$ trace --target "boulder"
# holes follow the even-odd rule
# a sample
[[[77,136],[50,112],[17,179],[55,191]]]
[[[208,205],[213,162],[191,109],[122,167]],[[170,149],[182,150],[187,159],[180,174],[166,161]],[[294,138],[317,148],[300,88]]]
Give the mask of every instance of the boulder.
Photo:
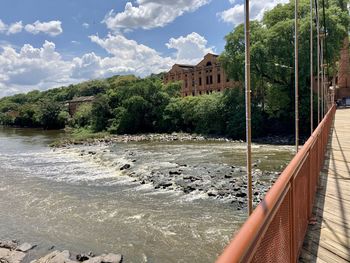
[[[34,248],[35,246],[36,245],[32,245],[28,243],[24,243],[22,244],[16,248],[17,251],[26,252]]]
[[[127,164],[123,165],[120,169],[121,171],[124,170],[128,169],[132,166],[130,164]]]
[[[180,175],[183,173],[180,171],[169,171],[169,175]]]
[[[103,254],[100,256],[94,257],[89,259],[89,260],[83,262],[88,263],[122,263],[123,261],[123,256],[120,254],[116,254],[111,253],[107,254]]]
[[[70,257],[70,252],[67,250],[61,252],[56,250],[49,254],[39,259],[33,261],[30,263],[75,263],[75,261],[71,260]]]
[[[82,254],[78,254],[76,257],[76,259],[80,262],[81,262],[88,260],[90,257],[88,255]]]
[[[13,241],[0,241],[0,248],[10,249],[11,250],[15,250],[17,248],[18,244],[17,242]]]
[[[23,260],[25,256],[25,253],[19,251],[15,251],[8,249],[4,248],[0,248],[0,256],[1,262],[16,263],[21,263]]]
[[[236,197],[246,197],[247,194],[244,192],[238,192],[237,194],[236,192]]]

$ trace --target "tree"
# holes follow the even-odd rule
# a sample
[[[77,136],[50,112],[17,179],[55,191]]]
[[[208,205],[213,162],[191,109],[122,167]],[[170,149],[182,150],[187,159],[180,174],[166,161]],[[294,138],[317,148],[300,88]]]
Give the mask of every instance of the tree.
[[[63,113],[62,112],[62,107],[60,103],[54,101],[46,100],[40,102],[38,111],[36,114],[36,119],[41,125],[44,129],[59,129],[64,128],[66,120],[65,118],[67,115]]]
[[[96,132],[107,130],[108,126],[108,122],[111,117],[111,110],[108,103],[108,96],[99,94],[93,102],[91,112],[92,116],[91,121],[92,130]]]

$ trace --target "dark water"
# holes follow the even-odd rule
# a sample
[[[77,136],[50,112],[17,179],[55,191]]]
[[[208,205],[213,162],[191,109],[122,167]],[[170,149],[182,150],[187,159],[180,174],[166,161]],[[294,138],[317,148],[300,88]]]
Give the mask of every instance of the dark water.
[[[126,262],[213,262],[243,221],[245,216],[244,212],[234,210],[232,205],[197,194],[186,195],[175,191],[155,191],[151,185],[140,185],[127,176],[123,176],[117,167],[127,159],[131,152],[136,153],[143,161],[138,167],[139,171],[146,171],[155,166],[168,167],[179,161],[190,163],[217,163],[244,165],[244,145],[228,143],[184,143],[168,144],[154,143],[118,144],[111,147],[94,148],[101,153],[89,158],[80,155],[82,148],[52,150],[47,145],[64,134],[57,132],[47,132],[35,130],[7,129],[0,127],[0,239],[17,239],[38,244],[38,253],[43,253],[54,244],[58,249],[68,249],[76,253],[92,251],[96,253],[108,252],[123,253]],[[256,155],[263,159],[260,168],[270,170],[280,169],[292,155],[290,147],[255,146]]]

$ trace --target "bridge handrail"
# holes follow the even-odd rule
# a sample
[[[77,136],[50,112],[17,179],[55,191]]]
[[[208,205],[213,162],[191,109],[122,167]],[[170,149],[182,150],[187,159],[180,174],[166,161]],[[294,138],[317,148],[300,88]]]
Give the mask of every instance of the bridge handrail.
[[[336,108],[334,105],[328,112],[322,121],[307,141],[279,177],[275,183],[267,193],[265,197],[246,221],[234,238],[217,260],[216,263],[251,262],[297,262],[306,232],[309,221],[312,214],[312,209],[317,187],[318,178],[322,168],[330,130],[335,114]]]

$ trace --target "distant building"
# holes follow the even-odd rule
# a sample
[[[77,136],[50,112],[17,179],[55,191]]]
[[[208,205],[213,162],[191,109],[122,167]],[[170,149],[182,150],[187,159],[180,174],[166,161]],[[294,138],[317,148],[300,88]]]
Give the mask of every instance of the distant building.
[[[344,39],[343,47],[340,52],[339,69],[338,74],[336,78],[335,83],[338,87],[336,91],[336,98],[341,99],[344,97],[349,97],[350,95],[350,66],[349,45],[349,41],[348,37]]]
[[[95,97],[93,96],[87,96],[83,97],[75,97],[71,100],[67,102],[68,106],[68,111],[71,116],[73,116],[76,112],[78,110],[79,106],[83,104],[92,103],[94,101]]]
[[[325,83],[327,90],[329,86],[335,86],[335,100],[350,97],[350,66],[349,43],[349,39],[345,37],[342,48],[340,51],[340,58],[338,62],[338,71],[336,75],[330,79],[330,82]],[[317,72],[314,72],[313,82],[312,87],[313,85],[313,90],[316,94],[318,91]],[[322,81],[320,77],[320,90],[322,90],[322,86],[321,83]],[[326,74],[325,78],[327,82],[328,77]],[[325,69],[325,70],[327,74],[327,69]]]
[[[175,64],[172,68],[164,77],[164,83],[166,84],[170,82],[182,81],[181,96],[193,96],[212,93],[213,92],[219,92],[224,90],[228,88],[232,88],[235,84],[235,82],[229,79],[225,73],[223,68],[220,64],[218,60],[218,55],[213,54],[209,53],[204,58],[199,64],[195,65],[189,65]]]

